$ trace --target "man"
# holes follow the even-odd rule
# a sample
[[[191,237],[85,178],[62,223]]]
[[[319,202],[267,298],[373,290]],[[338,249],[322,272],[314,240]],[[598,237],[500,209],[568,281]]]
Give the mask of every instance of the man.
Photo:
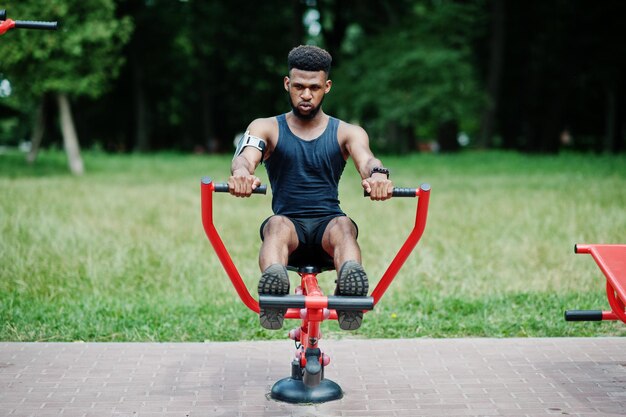
[[[261,181],[253,174],[260,162],[265,163],[273,194],[272,207],[274,214],[261,225],[262,246],[260,250],[259,263],[262,273],[258,288],[259,294],[283,295],[289,293],[289,281],[286,264],[330,264],[338,271],[336,295],[366,296],[368,289],[367,276],[361,264],[361,253],[357,242],[358,226],[339,208],[338,183],[348,157],[352,158],[362,179],[362,185],[374,200],[385,200],[391,197],[393,186],[389,179],[389,172],[370,150],[368,136],[362,128],[339,120],[324,113],[322,107],[324,96],[331,91],[332,81],[328,78],[332,59],[328,52],[315,46],[299,46],[290,51],[288,58],[289,75],[284,78],[284,87],[289,95],[292,111],[275,117],[257,119],[252,122],[240,142],[231,166],[231,175],[228,181],[230,193],[240,197],[248,197]],[[285,309],[261,309],[260,316],[261,326],[270,329],[281,329],[285,313]],[[338,311],[339,326],[345,330],[355,330],[361,326],[363,312]]]

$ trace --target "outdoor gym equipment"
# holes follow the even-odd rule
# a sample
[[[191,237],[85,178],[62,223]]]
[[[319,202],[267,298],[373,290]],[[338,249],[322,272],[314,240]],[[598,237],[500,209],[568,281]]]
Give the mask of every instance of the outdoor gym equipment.
[[[420,239],[425,228],[431,187],[427,184],[423,184],[418,188],[394,188],[393,197],[418,197],[415,225],[406,240],[371,294],[365,297],[341,296],[325,296],[318,285],[317,274],[327,269],[320,265],[289,265],[289,269],[297,271],[301,278],[301,285],[296,288],[294,295],[261,295],[258,301],[252,297],[224,245],[213,223],[213,192],[228,192],[228,184],[215,184],[210,178],[204,177],[201,182],[202,220],[205,232],[238,294],[242,301],[249,309],[258,314],[261,308],[287,308],[285,319],[300,319],[302,324],[289,332],[289,338],[296,342],[296,355],[291,364],[291,376],[280,380],[273,385],[270,396],[276,400],[294,403],[319,403],[342,398],[343,393],[338,384],[324,377],[324,369],[330,362],[330,357],[320,349],[319,342],[321,337],[320,324],[325,320],[337,320],[337,311],[370,311],[377,304]],[[260,186],[252,192],[261,195],[266,193],[266,186]]]
[[[591,310],[570,310],[565,312],[565,321],[589,321],[620,320],[626,324],[626,313],[625,309],[626,301],[626,244],[577,244],[575,247],[575,253],[580,254],[590,254],[593,258],[598,266],[606,277],[606,292],[611,311]]]
[[[7,19],[6,10],[2,9],[0,12],[0,35],[2,35],[11,29],[28,29],[51,30],[57,30],[57,22],[33,21],[26,21]]]

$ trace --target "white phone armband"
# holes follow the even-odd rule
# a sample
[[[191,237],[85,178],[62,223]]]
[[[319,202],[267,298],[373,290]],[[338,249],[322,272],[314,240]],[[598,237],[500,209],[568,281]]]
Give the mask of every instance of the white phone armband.
[[[240,155],[244,148],[250,146],[255,148],[259,150],[262,154],[262,159],[265,152],[266,147],[266,143],[260,138],[249,134],[249,131],[246,131],[243,135],[239,141],[236,149],[234,155],[233,159]]]

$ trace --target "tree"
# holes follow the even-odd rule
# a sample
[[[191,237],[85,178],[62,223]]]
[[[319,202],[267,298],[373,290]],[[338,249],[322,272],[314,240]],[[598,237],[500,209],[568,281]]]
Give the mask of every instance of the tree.
[[[474,4],[432,1],[414,2],[412,9],[398,23],[373,36],[364,36],[352,57],[344,59],[342,66],[335,73],[335,100],[337,109],[344,118],[360,120],[373,135],[373,145],[395,152],[411,150],[414,144],[408,143],[415,134],[424,137],[437,137],[442,151],[453,151],[458,148],[457,137],[459,126],[472,132],[476,132],[478,115],[484,104],[484,97],[475,73],[470,45],[475,33],[476,22],[481,18],[481,9]]]
[[[60,125],[71,172],[80,175],[84,170],[70,104],[71,99],[82,96],[96,98],[102,95],[116,76],[123,61],[119,51],[129,37],[132,29],[130,19],[115,20],[115,6],[113,0],[93,0],[89,2],[78,0],[52,0],[44,2],[34,0],[6,1],[5,6],[14,17],[22,19],[59,21],[60,29],[53,33],[15,30],[5,36],[0,45],[4,75],[11,81],[13,88],[12,100],[34,103],[29,108],[33,109],[38,101],[40,108],[35,119],[33,151],[29,159],[34,160],[45,126],[43,105],[47,96],[54,96],[60,115]]]
[[[626,56],[620,52],[623,42],[622,16],[626,13],[626,3],[619,0],[609,0],[595,3],[582,0],[554,0],[530,2],[519,0],[506,1],[504,36],[506,40],[501,87],[499,91],[496,130],[501,134],[503,147],[531,152],[559,152],[561,134],[567,130],[574,138],[574,143],[579,149],[616,152],[625,144],[626,114],[621,107],[626,93],[624,78],[626,71]]]
[[[499,99],[499,95],[502,79],[502,72],[505,41],[505,19],[506,1],[491,0],[491,31],[489,45],[488,69],[486,77],[486,82],[488,101],[483,112],[480,136],[478,142],[478,146],[482,148],[486,148],[492,145],[492,139],[495,129],[495,120],[498,109]]]
[[[221,151],[232,152],[234,135],[243,131],[251,119],[283,111],[287,102],[282,87],[282,77],[286,72],[286,57],[289,50],[302,41],[301,0],[268,0],[260,3],[243,0],[217,1],[118,1],[119,16],[129,16],[135,23],[135,30],[123,53],[127,58],[114,89],[94,105],[108,113],[117,123],[108,125],[101,122],[100,112],[84,110],[80,122],[94,130],[91,135],[103,138],[105,149],[143,151],[163,149]]]

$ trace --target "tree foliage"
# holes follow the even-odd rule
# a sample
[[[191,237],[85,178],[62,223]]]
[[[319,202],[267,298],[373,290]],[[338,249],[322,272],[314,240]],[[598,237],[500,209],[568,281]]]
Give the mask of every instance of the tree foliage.
[[[46,93],[56,96],[60,118],[60,126],[71,172],[80,176],[84,171],[79,142],[74,123],[69,97],[86,96],[93,98],[101,96],[109,86],[110,81],[114,80],[123,62],[121,47],[130,35],[131,28],[130,19],[114,20],[115,5],[112,0],[56,0],[43,3],[30,0],[7,5],[15,16],[34,16],[29,20],[36,20],[35,16],[45,16],[45,20],[61,21],[60,31],[52,35],[48,33],[31,34],[16,30],[17,34],[8,42],[0,43],[0,54],[3,58],[4,70],[15,87],[16,95],[26,102],[30,98],[40,103],[33,123],[32,145],[27,160],[32,163],[36,158],[42,139],[46,122],[44,105]],[[15,20],[28,20],[24,17]]]
[[[445,150],[458,148],[456,137],[460,130],[469,134],[473,145],[553,153],[563,147],[563,132],[571,132],[575,148],[614,151],[626,150],[626,82],[626,55],[620,54],[622,17],[626,11],[626,1],[611,0],[595,3],[579,0],[272,0],[262,2],[181,0],[52,0],[45,2],[10,0],[3,5],[14,19],[60,20],[62,29],[56,33],[13,30],[0,38],[0,77],[11,80],[12,96],[0,98],[0,142],[4,132],[25,130],[7,103],[27,118],[36,113],[37,103],[32,99],[46,92],[67,93],[73,101],[78,130],[84,143],[118,151],[166,149],[220,151],[231,152],[233,139],[251,120],[289,110],[282,84],[288,50],[302,43],[316,43],[333,54],[333,90],[325,102],[326,111],[366,127],[376,148],[394,152],[414,151],[419,141],[437,139]],[[320,31],[310,26],[312,19]]]
[[[287,53],[297,39],[294,28],[294,6],[288,2],[275,0],[256,3],[240,0],[226,2],[182,1],[118,1],[118,15],[132,17],[136,28],[124,52],[127,60],[114,89],[89,110],[89,106],[83,106],[82,123],[85,128],[90,128],[108,150],[146,150],[166,148],[184,150],[203,149],[213,151],[231,151],[233,136],[238,132],[242,132],[253,118],[281,111],[284,103],[284,93],[280,87]],[[102,122],[101,112],[109,112],[118,123],[114,125]]]
[[[114,15],[115,7],[113,0],[51,0],[44,2],[32,0],[19,1],[6,1],[3,5],[16,20],[56,20],[60,22],[60,29],[55,33],[21,30],[13,30],[0,41],[0,57],[2,57],[2,73],[11,80],[15,94],[21,97],[28,95],[40,96],[47,92],[60,92],[75,96],[87,96],[95,98],[102,95],[116,77],[124,60],[120,50],[129,37],[132,29],[130,18],[116,19]]]
[[[352,55],[335,74],[337,101],[343,103],[344,117],[365,122],[375,137],[382,138],[380,146],[389,141],[390,126],[398,126],[406,137],[407,132],[423,138],[435,138],[440,125],[450,122],[458,122],[466,130],[473,132],[478,128],[478,115],[484,103],[484,96],[472,60],[471,44],[476,36],[476,26],[481,17],[480,9],[476,5],[451,2],[428,1],[414,4],[398,25],[378,34],[363,38]],[[391,150],[399,150],[392,143]],[[445,26],[454,28],[444,31]]]

